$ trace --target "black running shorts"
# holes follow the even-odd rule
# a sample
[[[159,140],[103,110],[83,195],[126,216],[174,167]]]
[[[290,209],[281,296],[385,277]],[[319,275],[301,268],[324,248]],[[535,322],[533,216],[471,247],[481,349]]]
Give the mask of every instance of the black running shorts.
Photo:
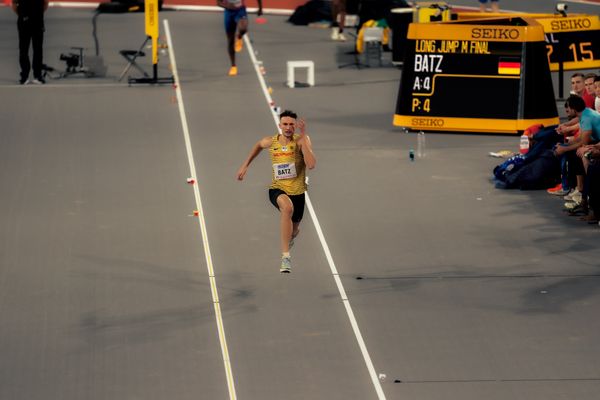
[[[281,195],[285,195],[289,197],[292,202],[293,206],[292,222],[298,223],[302,220],[304,211],[305,203],[305,194],[303,193],[299,195],[290,195],[286,194],[283,190],[277,189],[269,189],[269,198],[272,204],[278,209],[277,198]]]

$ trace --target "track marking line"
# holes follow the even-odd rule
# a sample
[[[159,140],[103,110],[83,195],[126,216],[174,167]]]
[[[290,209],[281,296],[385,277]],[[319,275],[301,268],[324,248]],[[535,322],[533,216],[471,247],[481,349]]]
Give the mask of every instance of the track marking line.
[[[328,263],[345,308],[357,341],[370,376],[379,400],[385,400],[386,398],[364,340],[354,314],[350,303],[336,267],[313,206],[307,190],[306,195],[306,204],[314,224]],[[256,53],[246,33],[244,40],[262,90],[274,120],[276,126],[278,127],[278,116],[275,110],[275,104],[269,92],[264,78],[260,70],[259,63],[257,62]]]
[[[600,1],[596,0],[564,0],[565,2],[574,3],[584,4],[587,5],[600,6]]]
[[[38,89],[42,90],[51,88],[55,89],[66,88],[64,89],[89,88],[118,87],[125,87],[129,85],[125,84],[120,84],[109,82],[105,83],[57,83],[35,84],[19,85],[21,84],[0,84],[0,89],[10,89],[19,88],[19,90],[34,90]]]
[[[197,208],[199,212],[198,221],[200,226],[205,254],[216,321],[229,393],[229,398],[233,400],[237,399],[230,356],[228,349],[216,281],[204,215],[200,193],[198,185],[193,185],[194,195]],[[183,100],[181,86],[178,75],[174,49],[171,37],[168,20],[163,20],[169,50],[169,54],[175,85],[176,94],[179,107],[179,111],[187,154],[190,171],[190,177],[198,182],[195,166],[186,114]]]

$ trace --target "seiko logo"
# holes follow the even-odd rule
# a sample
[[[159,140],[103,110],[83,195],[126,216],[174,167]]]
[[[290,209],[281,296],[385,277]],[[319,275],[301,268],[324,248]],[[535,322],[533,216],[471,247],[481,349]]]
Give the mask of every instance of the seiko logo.
[[[591,27],[591,23],[590,19],[582,18],[580,19],[556,20],[551,22],[551,28],[553,31],[568,30],[576,30],[587,29]]]
[[[413,126],[419,126],[424,127],[422,126],[433,127],[443,127],[444,125],[444,120],[439,118],[435,119],[431,118],[412,118],[411,122]]]
[[[519,38],[520,34],[519,29],[509,28],[473,28],[472,31],[472,35],[471,35],[473,39],[497,39],[514,40]]]

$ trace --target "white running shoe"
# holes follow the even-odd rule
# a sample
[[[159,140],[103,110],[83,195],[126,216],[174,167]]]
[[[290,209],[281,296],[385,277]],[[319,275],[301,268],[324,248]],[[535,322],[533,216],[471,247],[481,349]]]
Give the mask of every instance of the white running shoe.
[[[291,257],[282,257],[280,269],[281,274],[282,273],[290,273],[291,271]]]
[[[564,204],[564,208],[567,210],[572,210],[580,206],[581,202],[571,201],[572,202],[567,202]]]
[[[570,193],[564,196],[563,199],[567,201],[575,201],[578,197],[580,202],[581,200],[581,194],[577,189],[573,189]]]
[[[335,41],[339,40],[339,27],[332,27],[331,35],[331,39]]]

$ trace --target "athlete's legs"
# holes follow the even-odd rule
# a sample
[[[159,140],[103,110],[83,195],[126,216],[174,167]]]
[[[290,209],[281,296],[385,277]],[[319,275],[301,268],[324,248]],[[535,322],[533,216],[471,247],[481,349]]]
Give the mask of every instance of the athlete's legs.
[[[343,34],[345,24],[346,8],[345,6],[346,0],[332,0],[332,6],[331,4],[332,12],[332,28],[331,39],[336,40],[344,41],[345,37]],[[339,23],[338,20],[338,15],[339,17]]]
[[[234,45],[236,36],[236,32],[234,31],[228,31],[227,34],[227,49],[230,60],[231,66],[236,66],[235,57]]]
[[[224,12],[224,25],[227,38],[227,50],[231,65],[234,68],[236,64],[234,46],[237,26],[235,18],[236,16],[234,11],[226,9]]]
[[[480,11],[482,12],[486,12],[486,6],[487,0],[479,0],[480,6]]]
[[[491,3],[492,12],[494,12],[496,13],[500,11],[499,8],[499,4],[497,0],[492,0]]]
[[[343,29],[345,22],[346,9],[345,8],[345,0],[332,0],[332,27],[340,27],[340,33]],[[338,15],[339,17],[339,23],[338,20]]]
[[[248,29],[248,19],[245,17],[239,20],[237,24],[237,38],[241,39]]]
[[[346,9],[346,0],[337,0],[338,4],[339,23],[339,27],[340,29],[339,31],[341,34],[344,30],[345,25]]]
[[[280,194],[277,198],[277,204],[279,208],[280,212],[280,231],[281,247],[282,253],[289,253],[289,243],[293,233],[295,224],[293,224],[291,219],[292,217],[294,208],[291,200],[288,196],[284,194]]]

